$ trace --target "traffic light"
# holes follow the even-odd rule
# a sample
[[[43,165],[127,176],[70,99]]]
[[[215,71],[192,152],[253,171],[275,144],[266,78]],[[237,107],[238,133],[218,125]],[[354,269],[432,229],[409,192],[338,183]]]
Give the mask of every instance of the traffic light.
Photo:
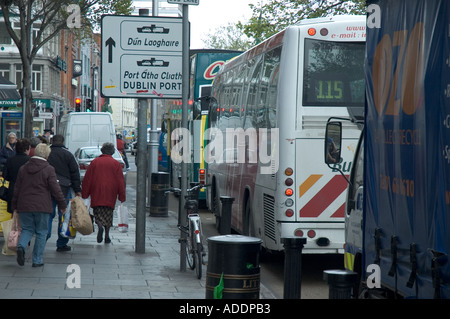
[[[93,112],[94,110],[92,108],[92,100],[90,99],[86,99],[86,112]]]
[[[81,100],[80,98],[76,98],[75,101],[75,110],[76,112],[80,112],[81,110]]]

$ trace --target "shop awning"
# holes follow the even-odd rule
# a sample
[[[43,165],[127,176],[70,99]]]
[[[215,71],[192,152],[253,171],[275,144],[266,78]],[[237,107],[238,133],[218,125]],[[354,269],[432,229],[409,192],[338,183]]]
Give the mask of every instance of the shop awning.
[[[13,100],[18,100],[22,99],[17,89],[17,86],[13,83],[1,76],[0,77],[0,101]]]

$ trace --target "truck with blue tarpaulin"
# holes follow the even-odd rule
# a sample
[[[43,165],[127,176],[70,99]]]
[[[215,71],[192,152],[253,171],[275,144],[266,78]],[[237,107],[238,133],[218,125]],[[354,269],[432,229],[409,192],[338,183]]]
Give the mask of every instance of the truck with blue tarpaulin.
[[[359,274],[360,278],[354,288],[356,297],[450,298],[450,264],[448,257],[450,250],[450,1],[440,0],[368,0],[367,5],[367,30],[365,72],[366,84],[366,102],[364,128],[355,156],[350,179],[346,211],[346,225],[345,268]],[[337,131],[339,121],[330,120],[327,135]]]

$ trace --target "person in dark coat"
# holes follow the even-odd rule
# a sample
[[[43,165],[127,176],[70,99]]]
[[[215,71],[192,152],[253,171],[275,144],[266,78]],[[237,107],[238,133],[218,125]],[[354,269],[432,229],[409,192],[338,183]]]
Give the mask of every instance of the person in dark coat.
[[[67,207],[66,201],[57,180],[55,169],[47,161],[50,151],[50,147],[46,144],[39,144],[35,150],[35,155],[25,164],[20,168],[16,182],[12,204],[13,214],[19,213],[19,218],[22,229],[19,239],[17,249],[17,261],[20,266],[23,266],[25,262],[25,251],[34,234],[36,235],[32,258],[32,267],[38,267],[43,266],[43,255],[46,243],[46,238],[48,231],[48,221],[53,208],[52,197],[56,199],[59,209],[64,213]]]
[[[30,149],[30,142],[27,138],[22,138],[17,141],[15,149],[17,154],[7,159],[6,164],[3,170],[3,176],[5,180],[9,182],[9,186],[7,204],[7,211],[12,214],[13,213],[12,206],[12,200],[14,192],[15,185],[17,177],[20,167],[26,163],[30,159],[29,155]]]
[[[7,137],[7,142],[0,150],[0,165],[3,166],[5,165],[8,158],[14,156],[15,154],[15,145],[17,141],[17,137],[15,133],[14,132],[10,132]]]
[[[82,183],[82,198],[91,198],[91,206],[93,210],[95,222],[98,226],[97,242],[100,243],[103,239],[103,232],[105,229],[105,243],[110,243],[109,230],[112,227],[113,213],[117,199],[123,203],[126,199],[125,184],[122,168],[119,162],[111,156],[115,153],[115,146],[111,143],[104,143],[101,149],[102,155],[93,160],[88,167]]]
[[[73,154],[64,147],[64,137],[61,135],[54,135],[52,139],[51,152],[48,159],[49,164],[53,166],[55,170],[59,184],[66,200],[67,205],[72,197],[71,189],[73,190],[76,196],[81,196],[81,180],[78,165]],[[56,244],[58,252],[70,251],[71,247],[67,245],[70,239],[61,236],[58,231],[58,239]],[[57,215],[55,211],[57,202],[53,200],[54,211],[49,220],[49,230],[47,239],[51,237],[52,225],[53,218]],[[58,210],[58,230],[61,225],[62,212]]]

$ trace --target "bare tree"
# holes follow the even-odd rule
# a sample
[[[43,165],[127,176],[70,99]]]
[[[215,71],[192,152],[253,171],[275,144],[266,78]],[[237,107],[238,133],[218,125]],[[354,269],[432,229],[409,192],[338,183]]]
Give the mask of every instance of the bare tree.
[[[20,54],[22,65],[22,88],[21,93],[24,104],[23,115],[25,120],[24,127],[24,136],[31,136],[32,132],[32,103],[33,101],[31,75],[31,66],[35,58],[38,51],[49,41],[64,29],[76,27],[86,30],[91,30],[97,26],[102,13],[130,14],[132,9],[132,0],[83,0],[79,1],[69,0],[0,0],[0,8],[2,12],[7,30],[18,49]],[[13,29],[12,22],[19,23],[21,29]]]

